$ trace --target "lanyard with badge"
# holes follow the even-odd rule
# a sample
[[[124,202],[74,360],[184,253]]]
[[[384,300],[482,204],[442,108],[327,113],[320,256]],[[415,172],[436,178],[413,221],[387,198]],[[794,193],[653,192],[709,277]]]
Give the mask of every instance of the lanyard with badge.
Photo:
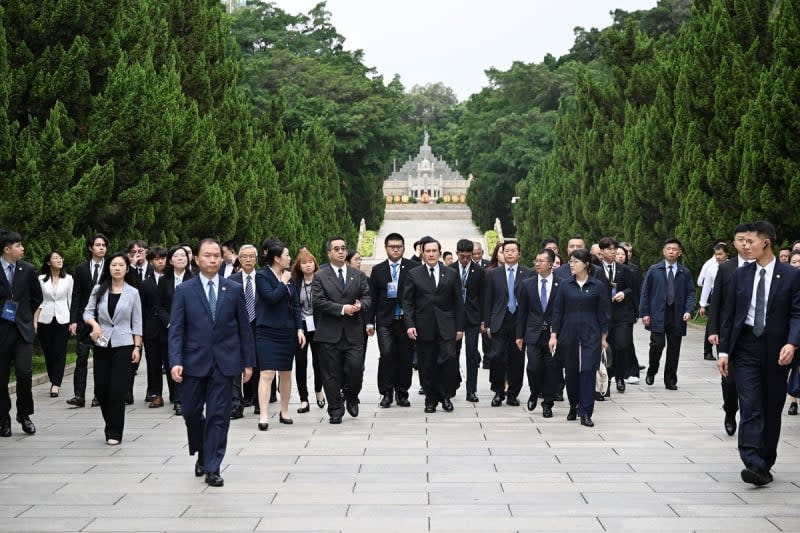
[[[398,296],[398,289],[399,265],[395,263],[390,265],[391,269],[391,276],[392,280],[387,283],[387,298],[392,299],[396,299]]]
[[[303,307],[303,311],[304,319],[306,326],[306,330],[309,332],[315,332],[315,324],[313,314],[313,305],[311,295],[308,288],[310,284],[308,284],[302,279],[303,291],[305,295],[305,300],[306,304]]]
[[[13,290],[13,266],[9,265],[8,269],[10,272],[11,279],[7,279],[10,289],[10,298],[3,303],[2,315],[2,319],[12,322],[15,322],[16,315],[19,303],[14,301]],[[4,271],[2,275],[6,275]]]

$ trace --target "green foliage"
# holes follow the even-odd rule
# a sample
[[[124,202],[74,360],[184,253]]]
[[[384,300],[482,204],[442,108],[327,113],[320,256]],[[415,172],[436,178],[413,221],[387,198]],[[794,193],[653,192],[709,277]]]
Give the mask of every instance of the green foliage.
[[[366,258],[373,257],[375,249],[375,243],[377,232],[372,230],[365,230],[362,239],[358,248],[358,252],[361,256]]]

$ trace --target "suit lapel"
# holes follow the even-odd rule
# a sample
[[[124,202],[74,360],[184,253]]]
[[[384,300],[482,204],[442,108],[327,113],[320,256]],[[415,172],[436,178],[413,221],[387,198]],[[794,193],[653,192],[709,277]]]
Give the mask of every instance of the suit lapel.
[[[783,277],[780,266],[780,263],[776,262],[771,282],[770,289],[767,302],[767,312],[772,308],[775,296],[783,282]]]
[[[204,285],[201,280],[199,275],[195,283],[195,290],[198,295],[200,301],[209,319],[212,323],[210,306],[209,306],[207,294],[206,294]],[[196,278],[193,278],[188,281],[189,282],[193,281]],[[219,302],[219,297],[217,299]]]
[[[752,299],[753,285],[755,277],[756,267],[756,263],[753,262],[748,265],[741,268],[746,269],[743,273],[744,283],[744,291],[741,293],[744,299],[742,303],[746,313]]]

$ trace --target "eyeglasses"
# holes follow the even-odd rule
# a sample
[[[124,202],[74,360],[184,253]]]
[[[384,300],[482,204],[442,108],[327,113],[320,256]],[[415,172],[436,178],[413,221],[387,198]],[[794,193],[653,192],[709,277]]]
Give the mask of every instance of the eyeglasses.
[[[257,258],[256,254],[240,254],[239,257],[241,259],[255,259]]]
[[[551,261],[544,259],[535,259],[534,263],[550,263]]]
[[[333,247],[331,250],[335,252],[338,252],[347,251],[347,248],[345,247]]]

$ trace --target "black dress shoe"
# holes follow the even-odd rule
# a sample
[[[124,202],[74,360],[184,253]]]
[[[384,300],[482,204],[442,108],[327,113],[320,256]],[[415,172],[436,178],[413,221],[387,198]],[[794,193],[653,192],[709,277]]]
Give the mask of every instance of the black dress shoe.
[[[85,407],[85,402],[84,398],[76,396],[73,396],[73,397],[67,400],[66,401],[67,404],[79,408]]]
[[[406,398],[398,397],[396,401],[397,406],[404,407],[410,407],[410,402],[408,398]]]
[[[736,431],[737,427],[736,417],[735,414],[726,414],[724,421],[724,426],[726,433],[730,436],[734,435]]]
[[[553,416],[552,408],[548,406],[543,406],[543,409],[542,414],[543,418],[552,418]]]
[[[153,401],[156,395],[148,393],[145,397],[144,400],[145,403],[149,403]]]
[[[508,397],[506,401],[507,405],[512,406],[519,406],[520,404],[519,400],[515,397]]]
[[[581,425],[588,427],[593,427],[594,425],[593,420],[592,422],[591,417],[587,416],[581,416],[581,422],[580,420]]]
[[[324,408],[326,404],[326,400],[324,398],[320,400],[317,400],[317,402],[316,402],[319,408]]]
[[[654,375],[647,374],[645,380],[646,384],[649,385],[653,385],[654,383]]]
[[[527,402],[527,406],[528,411],[532,411],[535,410],[538,403],[538,395],[531,394]]]
[[[267,431],[269,426],[270,425],[266,422],[260,422],[259,421],[258,426],[259,431]]]
[[[270,403],[276,403],[278,401],[276,396],[271,396],[269,402]]]
[[[332,424],[341,424],[342,422],[342,417],[330,417],[329,423]]]
[[[788,411],[788,415],[793,415],[793,416],[798,414],[798,403],[796,402],[791,402]]]
[[[704,354],[704,360],[711,361],[716,360],[716,359],[713,354],[709,353],[708,354]]]
[[[99,407],[100,405],[100,404],[99,400],[95,397],[94,396],[91,402],[91,407]],[[126,402],[127,404],[127,399]]]
[[[204,475],[206,473],[202,458],[202,456],[198,456],[194,468],[194,474],[196,477],[200,477]]]
[[[282,413],[279,413],[279,421],[281,424],[285,424],[289,425],[293,424],[293,420],[290,418],[284,418],[282,415]]]
[[[243,418],[243,407],[239,407],[233,408],[230,417],[231,420],[234,420]]]
[[[450,399],[445,399],[441,401],[442,405],[442,408],[447,412],[451,412],[455,409]]]
[[[670,384],[665,384],[665,388],[668,390],[677,390],[678,388],[676,384],[668,383]]]
[[[181,402],[175,402],[174,407],[174,412],[176,416],[182,416],[182,407]]]
[[[355,401],[347,401],[346,404],[346,409],[350,416],[355,417],[353,418],[358,417],[359,413],[359,407],[357,402]]]
[[[3,438],[11,437],[12,433],[10,419],[9,417],[4,417],[0,423],[0,437],[5,437]]]
[[[741,470],[741,478],[744,482],[752,484],[756,486],[763,486],[773,481],[773,477],[769,472],[765,472],[759,469],[749,467]]]
[[[617,378],[616,381],[616,388],[619,393],[624,393],[626,389],[626,384],[623,378]]]
[[[425,413],[434,413],[436,412],[436,408],[435,404],[426,402],[424,410]]]
[[[301,414],[306,413],[308,413],[310,410],[310,405],[307,403],[309,402],[301,402],[307,404],[304,406],[302,406],[297,409],[297,413]]]
[[[129,394],[127,394],[125,398],[125,404],[128,405],[132,405],[134,402],[133,394],[131,393]]]
[[[504,396],[503,396],[498,393],[497,392],[491,402],[491,406],[494,407],[499,407],[502,403],[504,399]]]
[[[216,487],[221,487],[224,485],[224,481],[222,477],[218,473],[212,472],[208,472],[210,473],[206,473],[206,482],[209,486]]]
[[[425,393],[424,389],[421,385],[418,392],[419,395],[424,395]]]
[[[257,404],[254,408],[254,410],[253,414],[256,415],[260,415],[260,408]]]
[[[391,406],[392,402],[393,401],[391,396],[384,394],[380,402],[380,407],[384,408],[388,408]]]
[[[468,392],[466,396],[466,401],[470,402],[475,403],[479,402],[479,399],[475,393]]]
[[[30,419],[28,415],[23,415],[17,414],[16,419],[21,425],[24,432],[31,435],[36,433],[36,429],[34,424]]]
[[[246,399],[247,400],[243,400],[242,405],[245,408],[253,407],[254,404],[253,404],[252,400]]]
[[[567,417],[566,417],[568,421],[575,421],[577,417],[577,411],[576,407],[570,407]]]
[[[595,401],[599,401],[600,402],[605,401],[605,395],[599,392],[596,392],[595,390],[594,394],[595,398]]]
[[[484,354],[482,361],[482,368],[485,369],[490,369],[490,359],[486,356]]]
[[[646,367],[643,365],[639,365],[638,367],[640,371],[645,369]]]

